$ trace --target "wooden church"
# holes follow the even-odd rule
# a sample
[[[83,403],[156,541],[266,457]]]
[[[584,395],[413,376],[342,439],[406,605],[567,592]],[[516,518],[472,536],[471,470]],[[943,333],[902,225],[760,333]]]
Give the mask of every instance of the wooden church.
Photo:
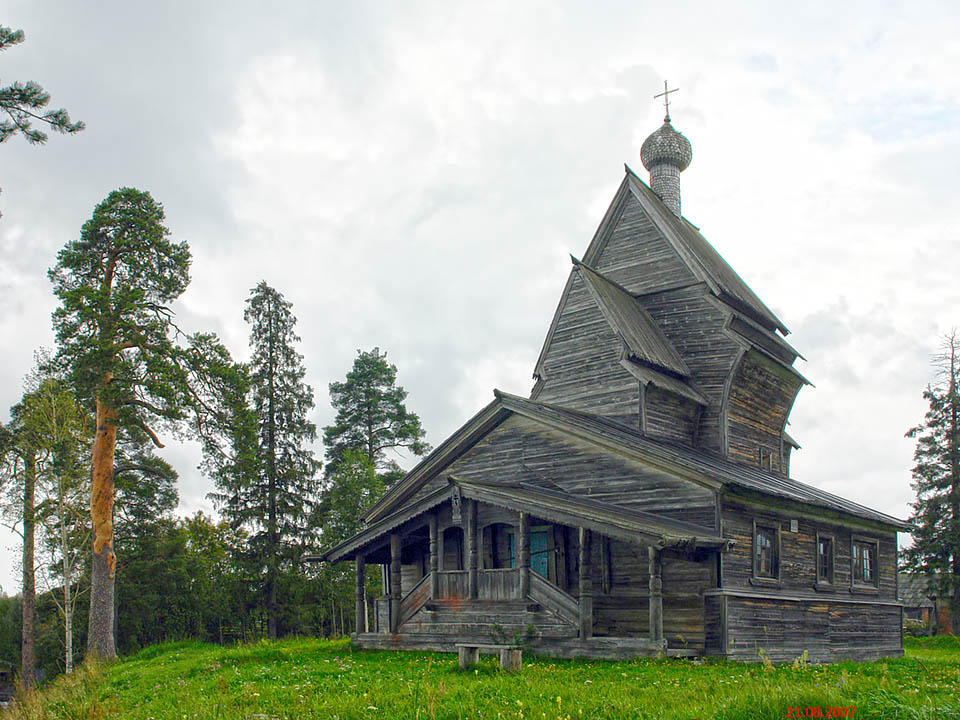
[[[575,259],[535,367],[535,386],[527,399],[494,390],[495,398],[406,475],[368,512],[365,530],[312,560],[356,562],[358,647],[453,650],[458,643],[519,642],[543,655],[617,658],[658,654],[786,661],[808,652],[812,662],[902,655],[902,608],[897,595],[897,532],[910,529],[905,522],[789,478],[791,453],[800,447],[784,430],[794,399],[807,381],[793,365],[799,353],[785,340],[788,329],[680,212],[679,176],[692,159],[690,142],[672,127],[668,111],[664,124],[645,140],[640,156],[651,177],[649,186],[629,169],[581,261]],[[362,581],[369,565],[382,565],[386,592],[367,619]]]

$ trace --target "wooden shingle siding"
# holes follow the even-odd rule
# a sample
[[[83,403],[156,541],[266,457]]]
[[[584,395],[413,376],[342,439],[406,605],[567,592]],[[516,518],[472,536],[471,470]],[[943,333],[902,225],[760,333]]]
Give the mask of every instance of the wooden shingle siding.
[[[544,381],[537,397],[538,401],[547,403],[561,401],[567,407],[596,413],[624,423],[634,428],[638,427],[639,389],[635,379],[619,365],[624,343],[614,332],[586,287],[582,278],[576,275],[543,361]]]
[[[697,387],[710,401],[710,405],[702,409],[697,445],[710,450],[721,451],[720,413],[725,389],[732,366],[743,348],[722,330],[728,315],[707,297],[707,288],[703,285],[696,285],[639,297],[638,301],[650,314],[674,347],[680,352],[691,371]]]
[[[508,419],[416,494],[416,499],[445,486],[449,475],[493,482],[517,481],[554,488],[634,509],[662,514],[666,517],[695,523],[711,529],[716,525],[716,506],[714,492],[692,482],[675,477],[628,459],[608,453],[587,443],[545,428],[541,425],[518,415]]]
[[[744,355],[735,373],[727,402],[727,435],[730,459],[761,467],[761,449],[769,458],[769,464],[764,467],[777,472],[782,472],[783,429],[797,393],[803,382],[798,377],[756,351],[750,351]]]
[[[688,399],[671,392],[660,389],[652,385],[648,385],[645,392],[644,401],[645,433],[651,437],[663,439],[692,446],[697,433],[698,411],[697,404]]]
[[[631,196],[627,198],[612,230],[602,247],[598,257],[594,258],[589,254],[583,259],[634,294],[648,293],[695,280],[694,276],[654,224],[635,198]]]

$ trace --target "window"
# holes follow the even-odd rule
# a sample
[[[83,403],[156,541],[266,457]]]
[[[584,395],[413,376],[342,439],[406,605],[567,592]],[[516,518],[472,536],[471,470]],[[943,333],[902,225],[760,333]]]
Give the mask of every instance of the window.
[[[765,448],[758,448],[758,465],[763,469],[768,470],[772,470],[772,455],[771,451]]]
[[[463,530],[459,527],[450,527],[445,529],[442,535],[442,545],[441,570],[462,570],[464,565],[463,560]]]
[[[755,578],[773,580],[779,580],[779,527],[758,525],[754,523],[754,532],[753,574]]]
[[[878,568],[877,564],[878,546],[876,540],[860,539],[854,538],[852,545],[852,581],[854,585],[878,587]]]
[[[817,583],[833,583],[834,579],[834,537],[817,534]]]

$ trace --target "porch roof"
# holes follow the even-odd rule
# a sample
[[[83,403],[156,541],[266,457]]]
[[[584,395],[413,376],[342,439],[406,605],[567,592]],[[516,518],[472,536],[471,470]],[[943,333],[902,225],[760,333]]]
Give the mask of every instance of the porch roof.
[[[651,513],[634,510],[572,494],[519,483],[508,484],[486,483],[458,478],[450,479],[460,487],[463,497],[518,511],[522,511],[551,522],[576,527],[583,527],[612,538],[661,548],[672,547],[693,548],[698,547],[725,548],[733,542],[715,534],[714,530],[691,523],[675,520]]]
[[[305,556],[302,560],[335,562],[354,558],[359,550],[381,539],[388,533],[450,499],[458,487],[463,498],[530,514],[548,521],[575,527],[582,527],[619,540],[661,548],[682,548],[691,550],[698,547],[726,549],[732,542],[717,535],[713,530],[690,523],[674,520],[645,512],[632,510],[559,491],[551,490],[522,483],[500,484],[450,477],[448,487],[438,490],[397,512],[386,517],[345,541],[316,555]]]
[[[323,561],[336,562],[346,559],[353,559],[357,551],[405,523],[415,518],[447,500],[451,497],[454,491],[453,485],[438,490],[430,494],[373,524],[351,537],[334,546],[314,555],[306,555],[301,558],[305,562],[319,562]]]

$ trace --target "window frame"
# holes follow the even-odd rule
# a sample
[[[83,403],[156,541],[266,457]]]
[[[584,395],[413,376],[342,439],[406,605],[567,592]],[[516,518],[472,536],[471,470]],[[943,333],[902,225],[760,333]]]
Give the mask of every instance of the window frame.
[[[880,567],[879,560],[879,539],[873,537],[852,535],[850,547],[850,583],[851,591],[862,592],[879,592]],[[872,581],[857,578],[857,564],[855,555],[857,546],[872,548],[873,554],[874,576]]]
[[[816,573],[815,588],[831,588],[835,587],[836,575],[836,539],[834,535],[817,531],[816,536],[815,555]],[[822,577],[822,570],[823,568],[820,549],[821,541],[829,541],[830,545],[830,570],[829,577]]]
[[[779,587],[781,582],[781,524],[777,522],[758,522],[754,517],[752,525],[751,560],[751,584],[760,585],[771,585]],[[770,531],[772,535],[771,542],[772,561],[774,566],[772,575],[759,574],[759,566],[757,548],[757,538],[758,530]]]

